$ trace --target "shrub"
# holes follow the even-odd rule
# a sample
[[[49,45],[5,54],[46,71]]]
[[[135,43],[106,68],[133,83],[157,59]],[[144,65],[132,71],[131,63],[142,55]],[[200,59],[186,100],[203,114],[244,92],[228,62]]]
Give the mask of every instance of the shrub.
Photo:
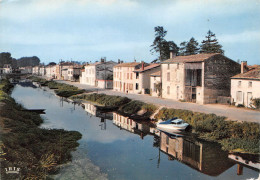
[[[252,100],[253,107],[254,106],[256,109],[260,109],[260,98],[256,98]]]
[[[246,107],[242,104],[238,104],[237,107]]]

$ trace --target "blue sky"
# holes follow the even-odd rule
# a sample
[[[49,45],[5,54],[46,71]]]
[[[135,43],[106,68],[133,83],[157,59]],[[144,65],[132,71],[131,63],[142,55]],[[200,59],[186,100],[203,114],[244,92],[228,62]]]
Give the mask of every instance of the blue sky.
[[[260,0],[159,0],[44,0],[0,0],[0,52],[11,52],[12,56],[16,58],[24,56],[38,56],[42,62],[47,63],[51,61],[57,62],[61,59],[65,60],[92,61],[98,60],[102,57],[106,57],[109,60],[114,60],[121,59],[127,62],[133,61],[133,60],[150,62],[157,57],[150,54],[150,47],[154,38],[154,26],[162,26],[169,32],[166,36],[166,40],[172,40],[178,45],[183,41],[188,41],[192,36],[201,43],[209,29],[215,33],[217,38],[225,51],[225,55],[234,60],[246,60],[250,64],[260,64],[260,58],[259,54],[260,46]]]

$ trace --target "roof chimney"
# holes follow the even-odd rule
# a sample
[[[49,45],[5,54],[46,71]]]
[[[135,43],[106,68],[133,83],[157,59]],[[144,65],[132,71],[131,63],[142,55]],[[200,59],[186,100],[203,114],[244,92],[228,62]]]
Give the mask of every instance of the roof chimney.
[[[248,72],[247,71],[247,61],[241,61],[241,74]]]
[[[102,57],[100,62],[102,63],[106,62],[105,61]]]
[[[144,61],[141,62],[142,66],[142,72],[144,69]]]
[[[176,53],[172,51],[170,51],[170,59],[172,59],[176,57]]]
[[[119,65],[121,61],[119,60],[121,59],[118,59],[118,63]]]

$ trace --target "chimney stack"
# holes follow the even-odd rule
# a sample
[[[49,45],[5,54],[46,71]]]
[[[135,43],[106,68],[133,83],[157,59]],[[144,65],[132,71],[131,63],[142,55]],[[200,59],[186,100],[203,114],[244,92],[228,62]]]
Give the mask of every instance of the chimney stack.
[[[143,71],[144,69],[144,61],[141,62],[142,68]]]
[[[170,59],[172,59],[176,57],[176,53],[175,53],[172,51],[170,51]]]
[[[121,61],[119,60],[121,59],[118,59],[118,63],[119,65]]]
[[[241,74],[248,72],[247,71],[247,61],[241,61]]]
[[[101,59],[101,63],[104,63],[105,61],[102,57]]]

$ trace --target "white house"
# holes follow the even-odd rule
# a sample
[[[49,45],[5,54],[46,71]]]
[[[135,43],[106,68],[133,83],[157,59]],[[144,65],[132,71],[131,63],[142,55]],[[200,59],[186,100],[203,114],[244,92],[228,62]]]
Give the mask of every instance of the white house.
[[[12,69],[11,64],[4,64],[3,69],[3,74],[8,74],[12,73]]]
[[[113,67],[118,63],[111,61],[104,62],[106,61],[103,59],[100,60],[102,61],[91,64],[87,64],[85,67],[85,71],[83,71],[81,76],[80,78],[80,82],[81,84],[85,84],[102,88],[113,88]]]
[[[246,62],[242,62],[241,65],[241,74],[236,75],[232,77],[231,78],[231,101],[236,104],[234,105],[238,105],[240,104],[245,106],[246,107],[252,107],[252,99],[259,98],[260,98],[260,66],[258,66],[255,68],[246,72],[245,73],[244,65],[242,65]]]

